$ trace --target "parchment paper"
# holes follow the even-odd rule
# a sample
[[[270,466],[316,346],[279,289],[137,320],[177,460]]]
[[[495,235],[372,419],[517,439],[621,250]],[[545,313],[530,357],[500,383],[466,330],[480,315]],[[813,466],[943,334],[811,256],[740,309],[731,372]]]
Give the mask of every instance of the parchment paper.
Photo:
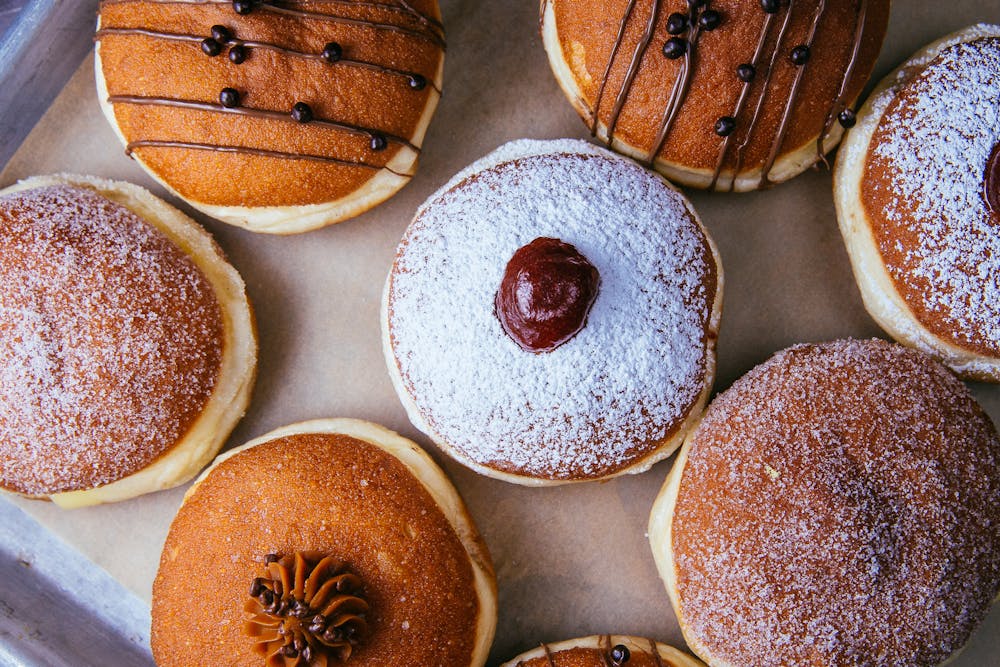
[[[444,457],[409,423],[393,391],[381,355],[378,311],[380,292],[397,243],[417,206],[455,172],[509,139],[587,137],[585,129],[554,81],[538,36],[537,0],[442,0],[448,43],[444,96],[427,138],[418,175],[402,192],[378,208],[351,221],[296,237],[255,235],[209,219],[166,197],[207,225],[245,278],[257,316],[261,346],[258,384],[249,411],[228,442],[232,447],[281,425],[315,417],[348,416],[380,422],[423,444],[451,475],[490,547],[499,579],[500,615],[491,666],[542,642],[608,632],[649,636],[683,647],[683,641],[645,538],[647,515],[672,461],[661,463],[645,474],[607,482],[545,489],[528,489],[481,477]],[[864,311],[836,223],[829,172],[818,169],[767,192],[742,195],[689,193],[720,249],[726,274],[717,392],[776,351],[794,343],[846,337],[885,336]],[[25,510],[88,556],[147,601],[163,541],[184,488],[112,505],[67,512],[43,502],[16,501]],[[86,61],[1,175],[0,184],[42,173],[69,171],[129,180],[166,195],[127,157],[100,112],[94,90],[92,57]],[[1000,22],[1000,4],[978,0],[896,0],[876,80],[924,44],[976,21]],[[996,608],[955,666],[1000,667],[1000,608]],[[1000,387],[975,385],[973,391],[996,422],[1000,415]]]

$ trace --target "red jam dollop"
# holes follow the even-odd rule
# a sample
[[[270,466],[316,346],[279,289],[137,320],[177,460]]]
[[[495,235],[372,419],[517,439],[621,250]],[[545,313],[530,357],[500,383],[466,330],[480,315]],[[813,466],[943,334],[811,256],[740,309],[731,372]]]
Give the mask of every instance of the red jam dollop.
[[[509,261],[495,297],[495,313],[504,330],[522,349],[534,353],[550,352],[568,341],[585,326],[588,315],[597,295],[600,279],[597,269],[573,246],[554,238],[540,237],[517,250]]]

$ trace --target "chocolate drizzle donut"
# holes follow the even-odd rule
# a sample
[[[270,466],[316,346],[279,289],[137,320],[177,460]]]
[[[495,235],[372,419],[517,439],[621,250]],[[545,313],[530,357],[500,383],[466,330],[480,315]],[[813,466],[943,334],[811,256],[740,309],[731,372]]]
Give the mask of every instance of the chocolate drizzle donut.
[[[604,634],[563,641],[553,644],[542,643],[539,647],[528,651],[504,663],[500,667],[704,667],[700,661],[667,645],[657,642],[653,639],[621,635]]]
[[[544,0],[542,7],[542,34],[556,77],[594,135],[619,151],[641,160],[682,184],[713,189],[748,190],[765,187],[793,176],[823,157],[839,140],[841,132],[835,121],[850,125],[853,114],[848,105],[857,97],[878,53],[887,20],[889,0],[727,0],[687,2],[664,0],[622,0],[606,3],[589,0]]]
[[[445,44],[436,0],[377,2],[310,0],[223,2],[219,0],[103,0],[97,34],[97,83],[104,110],[126,144],[126,152],[174,192],[210,215],[258,231],[281,233],[303,231],[353,216],[390,196],[412,177],[426,128],[439,97]]]

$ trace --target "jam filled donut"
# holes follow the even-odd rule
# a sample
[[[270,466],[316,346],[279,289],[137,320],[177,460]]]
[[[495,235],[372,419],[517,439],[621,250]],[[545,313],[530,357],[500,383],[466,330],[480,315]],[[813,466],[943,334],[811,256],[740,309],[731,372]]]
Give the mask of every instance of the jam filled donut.
[[[486,660],[496,624],[496,586],[490,557],[457,493],[443,473],[417,445],[373,423],[333,418],[286,426],[221,457],[189,490],[169,532],[153,588],[151,646],[158,666],[229,665],[236,667],[302,667],[394,665],[481,666]]]
[[[704,667],[703,663],[669,646],[650,639],[616,635],[599,635],[564,641],[554,644],[543,644],[537,648],[526,652],[505,663],[500,667]]]
[[[380,3],[309,0],[102,0],[97,35],[97,86],[102,108],[132,157],[155,178],[198,209],[226,222],[269,234],[302,232],[355,216],[390,197],[413,177],[424,135],[440,96],[445,46],[437,0],[389,0]]]
[[[513,141],[457,175],[422,206],[401,241],[387,282],[384,300],[383,343],[390,374],[413,423],[456,459],[480,473],[521,484],[547,484],[597,479],[643,471],[672,452],[704,405],[715,374],[715,344],[721,311],[722,273],[715,247],[687,200],[659,176],[607,151],[579,141]]]
[[[932,666],[941,664],[964,645],[1000,590],[1000,437],[962,382],[937,362],[914,350],[878,340],[846,341],[790,347],[750,372],[712,402],[696,430],[688,438],[652,511],[649,529],[651,545],[689,647],[710,665]]]
[[[248,405],[256,364],[256,337],[243,282],[209,235],[186,216],[137,186],[87,177],[62,175],[30,178],[0,192],[0,489],[72,506],[114,501],[181,484],[194,476],[213,458]]]
[[[877,322],[897,340],[933,355],[964,377],[1000,383],[1000,195],[1000,26],[979,25],[963,30],[923,49],[882,81],[860,113],[857,127],[849,133],[836,163],[835,192],[839,222],[866,307]]]
[[[819,161],[838,143],[844,129],[854,122],[853,106],[873,68],[888,24],[889,0],[572,0],[541,0],[541,26],[544,45],[557,80],[593,135],[618,151],[644,162],[677,183],[699,188],[748,191],[786,180]]]

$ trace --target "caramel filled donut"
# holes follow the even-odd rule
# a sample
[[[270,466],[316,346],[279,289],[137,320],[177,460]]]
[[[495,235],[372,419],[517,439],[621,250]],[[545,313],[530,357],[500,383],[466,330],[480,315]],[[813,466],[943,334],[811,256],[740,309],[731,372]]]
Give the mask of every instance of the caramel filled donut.
[[[208,234],[186,216],[136,185],[80,176],[61,175],[32,178],[0,191],[0,472],[0,488],[70,506],[116,501],[186,482],[214,457],[248,405],[256,364],[255,332],[243,281]]]
[[[667,645],[648,639],[617,635],[597,635],[550,644],[543,644],[538,648],[526,652],[505,663],[500,667],[704,667],[703,663]]]
[[[648,528],[652,549],[688,645],[710,665],[927,666],[943,664],[961,648],[987,613],[1000,588],[1000,440],[993,425],[962,384],[945,368],[919,352],[879,340],[845,341],[790,347],[751,371],[714,400],[684,446],[654,506]]]
[[[544,45],[559,84],[592,133],[614,149],[647,164],[677,183],[699,188],[749,191],[787,180],[822,159],[839,142],[843,126],[850,126],[854,119],[852,108],[872,70],[886,30],[890,0],[714,0],[706,3],[681,0],[541,0],[541,26]]]
[[[307,231],[357,215],[390,197],[413,177],[424,135],[440,96],[445,42],[436,0],[393,0],[382,3],[318,0],[102,0],[98,24],[96,58],[98,95],[104,111],[131,156],[155,178],[201,211],[226,222],[260,232],[285,234]]]
[[[328,665],[419,665],[480,666],[485,662],[496,624],[496,587],[490,557],[457,493],[443,473],[416,444],[374,424],[345,418],[301,423],[277,430],[221,457],[189,491],[169,531],[153,590],[151,647],[159,667],[205,665],[309,667]]]
[[[881,82],[860,113],[858,126],[849,133],[838,158],[835,176],[835,196],[839,222],[867,311],[896,340],[931,354],[964,377],[1000,383],[1000,185],[1000,26],[980,25],[962,30],[921,50]]]
[[[413,423],[448,453],[477,472],[511,482],[536,485],[592,480],[643,471],[672,453],[705,404],[715,373],[715,346],[721,313],[722,271],[714,245],[687,200],[657,174],[586,142],[564,140],[510,142],[457,175],[420,208],[399,245],[387,282],[383,305],[383,347],[396,390]]]

